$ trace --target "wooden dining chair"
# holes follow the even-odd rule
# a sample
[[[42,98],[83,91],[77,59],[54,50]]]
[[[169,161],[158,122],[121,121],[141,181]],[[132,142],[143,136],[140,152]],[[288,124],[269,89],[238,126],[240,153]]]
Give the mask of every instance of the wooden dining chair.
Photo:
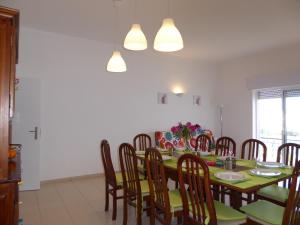
[[[173,190],[169,191],[165,174],[165,170],[161,154],[157,149],[153,148],[148,148],[145,155],[147,168],[147,175],[149,184],[151,213],[150,214],[150,225],[154,225],[157,219],[161,224],[166,225],[171,225],[173,215],[179,219],[182,215],[182,203],[179,191],[178,189]]]
[[[279,146],[277,154],[277,162],[279,162],[283,163],[288,166],[293,166],[293,168],[300,159],[300,144],[292,143],[287,143],[280,146]]]
[[[141,151],[145,151],[147,148],[151,148],[152,146],[151,137],[147,134],[142,133],[137,135],[133,138],[133,143],[134,149]]]
[[[141,225],[142,223],[143,201],[148,201],[149,206],[149,186],[147,180],[140,180],[137,165],[137,159],[134,147],[127,143],[122,143],[119,148],[119,153],[121,169],[122,174],[124,191],[123,218],[123,225],[127,225],[128,215],[128,204],[136,208],[136,224]]]
[[[270,201],[274,203],[282,206],[286,206],[287,201],[289,192],[289,189],[291,185],[291,179],[283,180],[282,187],[276,184],[265,187],[261,189],[257,192],[257,198],[262,199]],[[295,167],[296,163],[300,160],[300,146],[299,144],[291,143],[287,143],[280,146],[279,147],[277,153],[277,162],[282,163],[283,163],[287,166]]]
[[[183,225],[201,225],[208,224],[212,225],[223,224],[231,225],[242,224],[246,222],[246,217],[244,214],[217,201],[214,201],[212,195],[210,187],[210,176],[208,167],[205,162],[199,157],[192,154],[185,154],[180,157],[178,161],[177,168],[183,207]]]
[[[267,148],[265,144],[261,141],[256,139],[247,139],[242,143],[241,156],[242,159],[253,160],[261,160],[265,162],[266,161],[267,153]],[[246,200],[248,204],[249,203],[257,199],[259,197],[255,194],[257,193],[248,193],[246,198],[243,197],[243,200]]]
[[[123,189],[122,180],[122,174],[120,173],[115,173],[111,158],[110,148],[109,144],[107,140],[102,140],[100,145],[100,149],[103,167],[104,167],[105,181],[105,211],[108,211],[109,207],[109,194],[111,194],[113,198],[113,209],[112,220],[115,220],[117,215],[117,200],[123,198],[123,195],[118,196],[116,191]]]
[[[211,140],[207,135],[203,134],[200,135],[196,138],[195,151],[199,151],[210,152],[211,150],[210,148],[211,144]]]
[[[148,134],[140,133],[142,134],[137,134],[133,139],[133,146],[136,151],[144,151],[148,148],[151,148],[152,146],[151,138]],[[143,161],[138,160],[138,170],[140,174],[141,174],[145,177],[147,176],[146,173],[146,167]]]
[[[242,150],[241,157],[242,159],[255,160],[266,161],[267,153],[267,148],[265,144],[261,141],[256,139],[247,139],[249,140],[245,140],[242,145]]]
[[[299,225],[300,223],[300,181],[299,183],[300,177],[300,161],[298,161],[295,166],[293,172],[291,180],[291,184],[290,188],[287,202],[286,207],[280,206],[268,201],[263,200],[259,200],[253,203],[247,205],[240,208],[240,210],[244,212],[248,215],[248,219],[247,224],[265,224],[288,225]]]
[[[219,138],[218,138],[216,142],[216,155],[221,156],[236,156],[236,144],[234,140],[233,139],[229,137],[224,136]],[[230,195],[230,190],[227,189],[222,186],[214,185],[213,184],[214,195],[216,199],[219,199],[219,194],[221,197],[221,202],[225,203],[225,194]]]
[[[225,136],[217,139],[216,144],[216,155],[221,156],[236,156],[236,145],[235,141],[231,138],[229,137],[225,137]]]

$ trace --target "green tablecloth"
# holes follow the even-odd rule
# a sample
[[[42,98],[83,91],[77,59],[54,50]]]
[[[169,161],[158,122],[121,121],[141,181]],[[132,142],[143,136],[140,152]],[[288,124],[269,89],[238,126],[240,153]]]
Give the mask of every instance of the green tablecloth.
[[[280,176],[276,177],[263,177],[252,175],[248,172],[251,168],[255,168],[255,161],[251,160],[237,160],[237,165],[247,167],[250,168],[239,172],[242,173],[246,176],[246,180],[237,182],[233,182],[221,180],[214,176],[215,173],[223,171],[227,171],[225,169],[217,167],[211,166],[209,166],[210,176],[211,181],[216,181],[223,184],[227,184],[241,189],[249,189],[258,186],[265,186],[273,182],[275,182],[283,178],[288,177],[292,174],[293,169],[291,168],[279,168],[279,169],[282,173]],[[165,166],[172,168],[177,169],[177,163],[178,159],[176,157],[172,157],[172,159],[164,161]],[[201,157],[205,160],[212,161],[216,160],[216,156],[209,156],[205,157]]]

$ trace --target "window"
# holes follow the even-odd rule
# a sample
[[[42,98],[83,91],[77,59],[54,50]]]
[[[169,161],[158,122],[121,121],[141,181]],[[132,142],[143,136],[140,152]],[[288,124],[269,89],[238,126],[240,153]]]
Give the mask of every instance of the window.
[[[296,143],[300,144],[300,89],[265,89],[256,91],[256,108],[256,138],[264,142],[267,146],[268,151],[267,156],[267,161],[276,161],[277,154],[277,150],[280,145],[284,143]]]

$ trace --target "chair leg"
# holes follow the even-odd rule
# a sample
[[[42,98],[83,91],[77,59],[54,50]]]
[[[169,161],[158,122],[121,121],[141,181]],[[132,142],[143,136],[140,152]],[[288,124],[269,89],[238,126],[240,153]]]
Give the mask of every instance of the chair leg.
[[[247,204],[249,204],[250,203],[252,198],[252,194],[250,192],[247,196]]]
[[[124,194],[123,209],[123,225],[127,225],[128,213],[127,197],[127,192],[126,194],[124,190]]]
[[[109,207],[109,186],[107,182],[105,184],[105,211],[108,211]]]
[[[112,220],[116,220],[117,210],[117,192],[114,188],[113,193],[113,209]]]
[[[172,214],[170,214],[166,216],[166,225],[171,225],[172,219]]]
[[[177,216],[177,224],[182,224],[183,220],[182,216],[180,215],[181,216]]]
[[[248,193],[247,196],[247,204],[251,203],[252,201],[252,193]]]
[[[147,210],[146,209],[147,216],[150,216],[151,214],[151,198],[150,197],[146,197],[144,201],[146,202],[146,206]]]
[[[154,210],[155,210],[153,205],[151,203],[150,212],[150,225],[155,225],[155,214]]]
[[[140,225],[142,225],[142,202],[139,202],[138,200],[136,210],[137,217],[136,220],[137,218],[137,223],[135,224]]]
[[[220,186],[218,185],[212,185],[213,189],[213,196],[214,200],[219,201]]]
[[[256,192],[254,194],[254,201],[257,201],[258,200],[258,196]]]
[[[225,189],[222,185],[221,187],[221,202],[224,203],[225,203],[225,192],[224,194]]]

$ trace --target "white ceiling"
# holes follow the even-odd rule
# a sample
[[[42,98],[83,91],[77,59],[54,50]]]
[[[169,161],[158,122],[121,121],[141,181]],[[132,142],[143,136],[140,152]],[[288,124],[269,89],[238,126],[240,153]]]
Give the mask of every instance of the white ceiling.
[[[181,32],[184,40],[185,48],[181,51],[173,54],[183,57],[198,58],[202,60],[222,60],[247,54],[260,50],[300,41],[300,0],[171,0],[171,15],[175,20],[177,26]],[[106,42],[114,42],[114,12],[112,0],[0,0],[0,4],[20,9],[21,13],[21,25],[50,32],[57,32],[79,37]],[[154,37],[161,24],[162,19],[167,15],[167,0],[136,0],[138,9],[136,21],[140,23],[148,39],[149,45],[152,49]],[[121,43],[134,19],[134,0],[123,0],[119,8],[119,29],[118,42]]]

